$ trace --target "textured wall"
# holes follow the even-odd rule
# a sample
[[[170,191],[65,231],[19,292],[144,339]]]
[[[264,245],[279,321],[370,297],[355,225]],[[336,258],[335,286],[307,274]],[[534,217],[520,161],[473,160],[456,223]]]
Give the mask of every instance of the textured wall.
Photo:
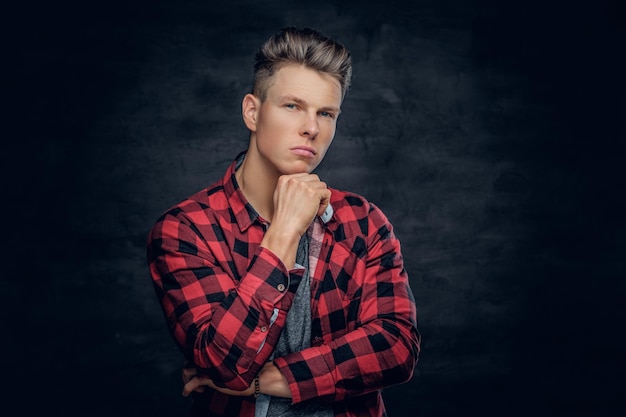
[[[249,87],[254,50],[274,31],[285,25],[311,26],[337,38],[351,49],[355,64],[353,86],[344,105],[335,142],[317,173],[332,186],[357,191],[382,207],[394,224],[403,246],[424,337],[422,358],[412,382],[385,391],[390,416],[454,416],[479,412],[483,415],[613,415],[621,388],[613,383],[625,374],[624,347],[612,341],[625,325],[621,301],[626,270],[624,259],[624,66],[619,59],[624,39],[624,8],[616,2],[513,2],[440,0],[370,2],[321,0],[314,3],[232,1],[217,4],[191,1],[26,3],[6,7],[10,58],[6,63],[11,122],[3,154],[6,181],[9,248],[2,279],[8,334],[2,357],[6,378],[4,390],[28,416],[47,410],[68,416],[182,416],[189,402],[180,396],[180,357],[168,334],[147,274],[144,246],[148,229],[162,210],[221,176],[228,163],[248,142],[240,114],[240,100]]]

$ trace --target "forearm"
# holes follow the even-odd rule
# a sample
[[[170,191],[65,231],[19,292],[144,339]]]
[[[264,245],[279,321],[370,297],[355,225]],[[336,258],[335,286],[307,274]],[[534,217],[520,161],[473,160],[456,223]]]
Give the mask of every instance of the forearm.
[[[291,269],[295,266],[296,253],[298,245],[300,239],[300,235],[294,231],[277,224],[269,227],[262,240],[260,246],[266,248],[277,256],[284,264],[287,269]]]
[[[175,250],[181,245],[175,240],[162,240],[159,252],[164,254],[151,260],[151,270],[154,282],[161,299],[161,303],[175,340],[185,354],[202,373],[210,377],[216,384],[238,390],[245,389],[271,354],[272,348],[278,338],[293,297],[289,283],[298,279],[291,271],[287,271],[274,254],[261,248],[254,254],[246,272],[239,281],[209,260],[211,256],[206,247],[192,255]],[[184,270],[178,265],[186,265]]]
[[[381,320],[356,329],[337,339],[323,345],[309,348],[283,357],[275,358],[274,362],[287,381],[294,403],[300,402],[314,398],[321,398],[333,402],[379,390],[408,381],[412,375],[417,361],[419,338],[416,330],[410,327],[399,332],[389,332],[390,326]]]
[[[338,298],[333,291],[324,296],[324,305],[334,305],[334,310],[320,312],[320,317],[313,317],[320,323],[322,340],[320,345],[279,358],[274,361],[288,381],[294,402],[299,402],[314,397],[321,397],[334,401],[358,396],[396,384],[406,382],[413,374],[418,358],[420,346],[415,302],[403,264],[399,243],[394,237],[389,224],[379,217],[369,227],[368,249],[364,264],[350,271],[350,286],[345,288],[346,293]],[[345,328],[338,328],[336,324],[342,322],[335,317],[340,311],[343,307]],[[341,259],[337,258],[335,262],[340,263]]]
[[[246,275],[242,277],[237,287],[229,292],[225,299],[215,307],[210,321],[200,331],[196,337],[194,349],[194,361],[196,365],[207,370],[216,383],[235,389],[240,389],[252,380],[261,367],[269,358],[286,320],[287,313],[293,299],[293,288],[289,285],[290,281],[300,278],[277,266],[278,262],[274,255],[261,249],[254,258]],[[232,354],[238,352],[238,357]],[[242,385],[237,386],[235,381]]]

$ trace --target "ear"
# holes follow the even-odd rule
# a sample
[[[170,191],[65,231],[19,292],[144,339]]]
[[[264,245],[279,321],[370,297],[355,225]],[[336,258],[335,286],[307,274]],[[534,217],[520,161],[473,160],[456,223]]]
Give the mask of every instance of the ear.
[[[260,108],[261,102],[257,97],[252,94],[246,94],[242,101],[242,112],[243,120],[248,129],[252,132],[256,131],[258,112]]]

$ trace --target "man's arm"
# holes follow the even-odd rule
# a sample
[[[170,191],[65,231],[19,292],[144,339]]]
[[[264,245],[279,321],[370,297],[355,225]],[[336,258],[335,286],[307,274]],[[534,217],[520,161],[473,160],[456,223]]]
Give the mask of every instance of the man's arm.
[[[249,396],[261,393],[277,397],[287,398],[291,398],[291,393],[286,380],[279,370],[272,362],[268,362],[263,367],[257,377],[257,381],[255,381],[245,390],[241,391],[224,388],[218,386],[209,378],[197,375],[197,370],[192,367],[183,369],[183,379],[184,383],[183,392],[183,396],[188,396],[194,391],[198,391],[202,392],[206,386],[231,396]]]
[[[341,337],[328,339],[326,344],[294,353],[265,364],[259,375],[261,393],[288,398],[293,397],[294,403],[313,398],[322,398],[331,402],[361,395],[406,381],[412,376],[420,348],[420,339],[417,327],[415,304],[401,256],[399,243],[393,234],[391,226],[382,213],[376,207],[372,206],[368,229],[373,231],[370,235],[365,274],[361,277],[355,277],[362,289],[359,319],[362,325]],[[193,378],[184,386],[187,393],[204,385],[215,387],[213,382],[205,378]],[[248,395],[255,390],[252,384],[246,391],[221,391],[230,395]]]
[[[240,391],[245,390],[270,356],[283,327],[303,270],[293,270],[298,241],[316,214],[322,213],[328,204],[330,192],[317,176],[312,174],[295,174],[281,177],[276,187],[272,222],[266,233],[248,228],[247,240],[258,242],[255,252],[249,254],[250,260],[246,273],[237,281],[220,264],[231,257],[230,248],[225,247],[220,229],[219,220],[207,218],[207,210],[196,202],[188,201],[161,217],[150,232],[148,256],[152,278],[174,338],[187,357],[208,377],[217,385]],[[268,388],[280,382],[273,378],[274,383],[265,384]]]
[[[251,257],[245,274],[236,281],[231,270],[227,271],[223,265],[233,262],[223,238],[214,235],[219,229],[218,221],[214,219],[208,220],[206,213],[193,202],[188,202],[186,206],[170,211],[160,218],[151,230],[148,246],[149,267],[155,288],[174,339],[187,358],[197,366],[201,373],[211,378],[217,385],[237,390],[246,389],[270,356],[284,322],[294,294],[290,281],[299,279],[302,272],[297,270],[288,271],[279,258],[270,251],[257,245]],[[258,242],[262,237],[262,231],[259,231]]]
[[[367,254],[363,262],[348,279],[359,287],[359,304],[348,308],[358,308],[356,319],[338,336],[330,334],[322,335],[325,343],[273,360],[288,382],[294,403],[317,397],[333,402],[363,394],[408,381],[412,377],[418,357],[420,346],[415,303],[404,267],[399,242],[394,235],[391,224],[377,207],[370,205],[367,221]],[[326,312],[329,327],[338,326],[336,319],[350,321],[350,313],[346,310],[334,309]]]

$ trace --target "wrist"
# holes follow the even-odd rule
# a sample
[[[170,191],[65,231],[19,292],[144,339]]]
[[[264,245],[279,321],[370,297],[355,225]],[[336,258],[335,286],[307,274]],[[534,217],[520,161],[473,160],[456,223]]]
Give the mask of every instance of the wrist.
[[[293,268],[295,263],[295,256],[300,237],[297,233],[275,230],[270,226],[262,240],[260,246],[269,250],[275,254],[284,263],[285,267],[289,270]]]
[[[253,392],[254,398],[258,398],[261,392],[260,389],[260,385],[259,376],[257,375],[254,380],[254,394]]]
[[[287,381],[278,368],[274,364],[273,362],[268,362],[262,369],[258,376],[259,378],[259,388],[261,393],[274,396],[286,398],[291,398],[291,393]]]

